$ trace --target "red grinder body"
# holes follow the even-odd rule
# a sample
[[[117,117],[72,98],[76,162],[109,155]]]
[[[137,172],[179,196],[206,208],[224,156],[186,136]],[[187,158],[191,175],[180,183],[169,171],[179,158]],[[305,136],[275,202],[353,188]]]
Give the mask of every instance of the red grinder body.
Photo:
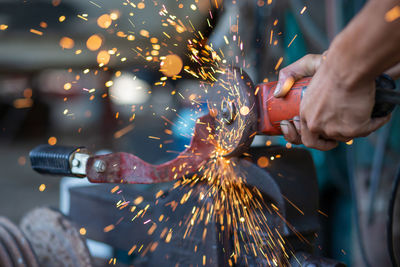
[[[311,77],[307,77],[299,80],[295,83],[285,97],[281,98],[277,98],[273,96],[277,83],[278,82],[271,82],[259,84],[256,87],[259,109],[258,133],[268,135],[283,135],[279,124],[283,120],[287,120],[291,121],[294,117],[299,115],[300,109],[300,104],[303,92],[309,84]]]

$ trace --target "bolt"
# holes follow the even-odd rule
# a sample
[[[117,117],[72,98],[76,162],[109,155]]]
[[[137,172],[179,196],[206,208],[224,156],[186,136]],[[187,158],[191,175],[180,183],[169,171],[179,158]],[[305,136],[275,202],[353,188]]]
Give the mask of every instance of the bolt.
[[[79,167],[80,163],[81,162],[77,159],[75,157],[72,161],[72,166],[75,167]]]
[[[104,161],[102,160],[96,160],[94,163],[94,168],[96,172],[104,172],[106,169],[106,165]]]

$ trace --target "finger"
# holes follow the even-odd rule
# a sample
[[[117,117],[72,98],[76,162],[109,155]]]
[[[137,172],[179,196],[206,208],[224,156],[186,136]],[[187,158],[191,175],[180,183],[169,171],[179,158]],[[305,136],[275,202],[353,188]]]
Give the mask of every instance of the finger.
[[[301,135],[301,127],[300,118],[299,116],[295,116],[293,119],[293,122],[298,133]]]
[[[359,135],[364,137],[375,131],[381,127],[389,121],[391,117],[391,115],[388,115],[388,116],[376,118],[372,118],[366,129]]]
[[[327,126],[329,127],[323,130],[325,131],[320,131],[323,133],[321,134],[320,132],[320,138],[327,140],[333,140],[341,142],[347,142],[355,137],[351,136],[346,136],[342,134],[339,130],[336,129],[339,128],[335,126],[333,130],[332,127]]]
[[[301,138],[294,125],[290,122],[286,120],[282,121],[281,121],[280,125],[285,139],[289,142],[293,144],[301,144]]]
[[[274,92],[274,97],[282,97],[286,95],[296,81],[306,76],[310,76],[314,75],[321,62],[323,56],[319,55],[312,54],[308,54],[295,62],[284,68],[279,72],[279,76],[277,85]]]
[[[306,123],[302,121],[301,122],[301,140],[303,144],[307,147],[316,149],[324,151],[330,150],[336,147],[337,147],[338,143],[337,141],[322,138],[318,133],[312,133],[307,127]]]
[[[283,79],[279,81],[274,92],[274,96],[278,98],[280,97],[284,97],[290,90],[294,84],[295,83],[295,79],[293,76],[289,76],[286,78],[281,78]]]

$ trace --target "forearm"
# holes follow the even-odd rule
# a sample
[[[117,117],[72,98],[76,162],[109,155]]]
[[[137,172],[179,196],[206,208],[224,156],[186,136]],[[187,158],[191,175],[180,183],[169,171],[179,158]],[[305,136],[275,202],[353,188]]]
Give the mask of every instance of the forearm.
[[[370,0],[362,10],[334,40],[331,45],[326,60],[330,62],[327,65],[335,71],[339,79],[343,80],[344,84],[353,85],[364,79],[373,79],[381,73],[389,69],[400,62],[400,18],[390,21],[384,18],[388,11],[400,4],[400,0]]]

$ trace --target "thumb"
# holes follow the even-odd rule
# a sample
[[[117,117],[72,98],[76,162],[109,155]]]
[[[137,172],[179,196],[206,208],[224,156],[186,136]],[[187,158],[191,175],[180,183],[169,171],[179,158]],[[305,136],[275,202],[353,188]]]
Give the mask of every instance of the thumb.
[[[289,91],[292,87],[295,82],[295,78],[292,76],[288,76],[283,78],[280,77],[275,89],[274,93],[274,97],[284,97]]]

